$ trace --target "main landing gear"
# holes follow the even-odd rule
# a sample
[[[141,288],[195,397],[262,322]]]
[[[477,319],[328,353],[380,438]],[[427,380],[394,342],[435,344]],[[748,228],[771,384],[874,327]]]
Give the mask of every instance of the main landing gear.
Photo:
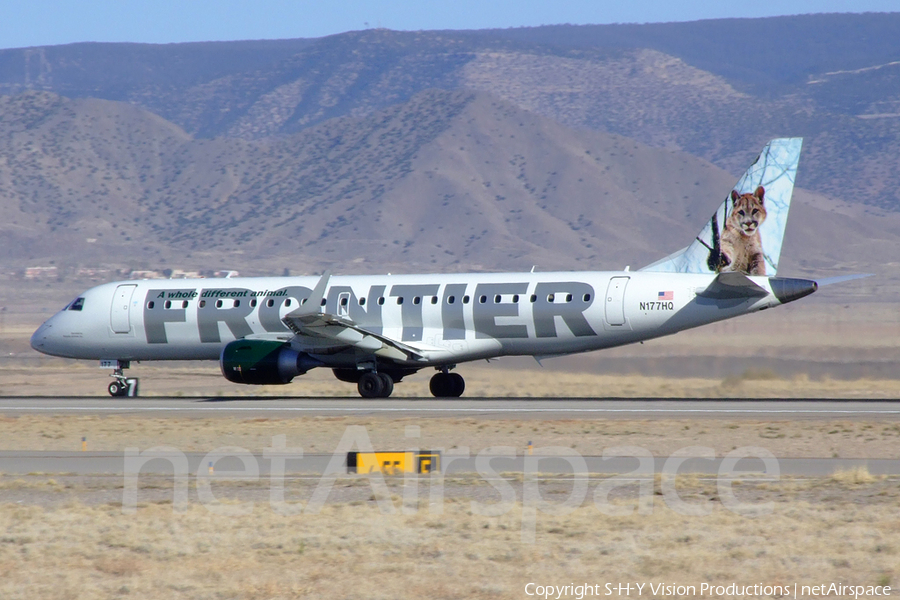
[[[359,374],[347,369],[336,369],[334,372],[337,378],[346,381],[357,381],[359,394],[364,398],[388,398],[393,391],[395,380],[398,381],[406,374],[402,372],[390,374],[385,372],[367,371]],[[465,389],[465,382],[462,376],[457,373],[450,373],[451,367],[441,367],[439,372],[432,377],[430,383],[430,390],[433,396],[440,398],[453,398],[460,397]]]
[[[102,367],[113,367],[114,371],[110,376],[116,379],[107,388],[110,395],[114,397],[124,397],[129,396],[133,397],[138,395],[138,378],[127,378],[124,374],[124,369],[130,368],[130,361],[115,360],[111,361],[105,360],[100,362]]]
[[[440,372],[434,375],[430,382],[430,390],[433,396],[441,398],[442,397],[450,398],[455,397],[460,397],[463,393],[465,389],[465,382],[462,376],[457,373],[450,373],[447,367]]]
[[[392,377],[386,373],[379,373],[372,371],[361,374],[358,383],[358,390],[360,395],[364,398],[386,398],[390,396],[393,390],[394,385],[394,381]]]

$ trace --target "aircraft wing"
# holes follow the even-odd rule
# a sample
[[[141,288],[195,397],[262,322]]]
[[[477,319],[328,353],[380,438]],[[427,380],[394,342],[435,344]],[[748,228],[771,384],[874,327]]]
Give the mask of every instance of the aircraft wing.
[[[320,279],[308,300],[297,309],[284,316],[282,321],[297,337],[306,339],[318,346],[323,342],[332,346],[347,346],[368,352],[383,358],[405,361],[411,360],[420,361],[427,360],[422,351],[399,341],[365,329],[348,317],[321,312],[321,305],[331,272],[326,271]]]

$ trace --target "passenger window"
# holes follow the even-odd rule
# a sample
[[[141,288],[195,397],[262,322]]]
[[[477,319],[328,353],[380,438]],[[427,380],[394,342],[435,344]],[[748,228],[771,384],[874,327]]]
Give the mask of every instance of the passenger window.
[[[433,305],[438,303],[438,298],[437,296],[433,296],[431,300],[431,304],[433,304]]]
[[[497,294],[499,295],[495,295],[494,302],[495,304],[499,304],[501,301],[502,300],[501,295]]]
[[[366,300],[364,297],[360,297],[359,300],[359,305],[364,307]]]
[[[187,307],[188,309],[188,300],[187,302],[186,300],[182,302],[182,308],[186,309]]]
[[[326,299],[324,298],[323,297],[320,303],[321,306],[325,306],[326,304]]]
[[[454,304],[455,300],[455,297],[451,295],[447,299],[448,304]]]
[[[555,294],[549,294],[547,297],[547,301],[550,303],[554,303],[555,299]]]
[[[149,303],[148,301],[147,308],[149,309],[153,309],[155,305],[156,304],[152,301],[150,301]],[[70,307],[70,310],[76,310],[74,309]]]
[[[419,305],[420,303],[420,297],[414,297],[413,304],[415,305]]]
[[[384,297],[379,297],[377,302],[379,306],[380,305],[383,305],[385,300]]]
[[[573,299],[573,295],[571,294],[567,294],[566,299],[566,301],[567,303],[572,301]]]
[[[520,295],[517,294],[513,295],[512,300],[513,303],[518,303],[519,301],[519,296]]]
[[[479,299],[479,303],[483,304],[486,302],[487,298],[485,295],[481,295]]]
[[[403,297],[397,297],[397,301],[395,302],[399,305],[402,305],[403,303]]]
[[[250,304],[251,307],[254,308],[257,306],[257,300],[255,299],[251,299]]]
[[[233,304],[233,308],[234,306],[235,308],[240,306],[240,300],[235,300]]]
[[[206,302],[205,300],[201,300],[199,304],[200,309],[201,308],[203,308],[206,306]]]
[[[266,305],[268,307],[273,307],[274,305],[274,300],[270,298],[270,299],[267,300]]]
[[[590,302],[591,298],[591,295],[589,294],[584,294],[583,298],[584,302]]]
[[[530,301],[531,303],[535,303],[537,299],[537,296],[533,294],[533,295],[530,296]]]
[[[349,301],[348,297],[345,296],[340,299],[340,304],[343,308],[344,307],[348,306],[348,301]]]
[[[468,295],[464,295],[463,298],[463,304],[468,304],[470,300],[470,298]]]
[[[164,304],[165,309],[170,309],[171,307],[171,301],[166,300]]]
[[[223,304],[223,301],[221,300],[217,300],[215,306],[217,308],[222,308]]]

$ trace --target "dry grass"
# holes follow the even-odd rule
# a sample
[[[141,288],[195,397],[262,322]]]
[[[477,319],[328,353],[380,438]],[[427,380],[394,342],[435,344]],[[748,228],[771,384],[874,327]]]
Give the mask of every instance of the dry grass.
[[[843,380],[830,378],[812,379],[803,374],[788,378],[781,377],[770,371],[750,368],[739,374],[721,378],[646,376],[634,374],[612,375],[542,369],[536,365],[532,368],[505,368],[501,365],[465,365],[459,370],[466,378],[466,397],[561,397],[688,398],[900,398],[900,379],[871,379]],[[235,396],[358,397],[355,385],[336,380],[329,370],[315,370],[284,386],[242,386],[225,381],[216,363],[182,365],[149,363],[136,365],[127,374],[141,379],[141,396],[208,397]],[[99,369],[91,363],[55,360],[46,360],[39,366],[11,365],[0,366],[0,396],[106,396],[106,387],[110,380],[108,370]],[[423,371],[396,385],[393,397],[431,397],[428,387],[431,372]]]
[[[554,420],[523,418],[485,419],[463,418],[405,418],[352,416],[268,418],[263,417],[241,418],[226,415],[199,418],[151,417],[142,414],[99,416],[94,415],[56,416],[44,415],[0,416],[0,450],[81,451],[82,437],[86,437],[88,451],[121,451],[127,447],[173,446],[183,451],[206,452],[222,446],[235,446],[258,452],[272,446],[272,436],[285,435],[288,447],[301,447],[307,453],[332,453],[349,425],[364,426],[374,446],[385,449],[416,447],[452,450],[467,448],[474,453],[491,446],[512,446],[522,453],[530,441],[535,448],[568,447],[586,455],[600,455],[605,448],[624,445],[645,447],[656,456],[666,456],[686,446],[708,446],[721,456],[740,446],[762,446],[779,457],[900,458],[900,422],[891,419],[877,422],[827,419],[796,421],[766,421],[707,419],[622,420],[609,418]],[[406,438],[406,426],[420,426],[420,438]]]
[[[109,598],[125,595],[149,599],[206,598],[521,598],[527,581],[561,585],[573,582],[603,583],[607,581],[713,583],[801,582],[840,581],[869,585],[883,584],[898,576],[896,541],[900,535],[894,502],[860,506],[848,499],[825,502],[776,502],[774,513],[764,518],[741,517],[712,502],[712,514],[701,518],[682,515],[667,509],[658,498],[651,515],[607,517],[588,504],[567,515],[553,516],[537,512],[535,544],[522,543],[522,504],[497,518],[473,514],[468,500],[446,500],[442,514],[433,514],[423,506],[414,514],[382,514],[373,502],[326,505],[321,513],[282,517],[259,503],[244,517],[218,516],[193,503],[185,513],[175,513],[169,504],[143,504],[134,515],[123,515],[117,506],[87,506],[75,503],[58,510],[16,505],[0,505],[0,597],[7,599]]]
[[[874,482],[876,479],[869,471],[867,467],[863,466],[859,466],[855,468],[844,470],[839,470],[834,473],[831,478],[835,481],[843,484],[852,485],[868,484]]]
[[[668,510],[658,494],[652,515],[606,516],[589,503],[568,516],[537,514],[535,544],[522,543],[522,505],[499,518],[474,515],[470,504],[495,488],[463,478],[449,478],[443,515],[432,514],[423,502],[415,514],[380,514],[365,482],[343,482],[319,515],[278,516],[267,506],[268,490],[242,483],[216,488],[224,506],[241,508],[255,502],[251,514],[238,518],[214,514],[193,500],[185,514],[171,511],[171,481],[143,477],[137,514],[121,514],[122,478],[82,478],[57,474],[0,477],[0,532],[0,599],[155,598],[523,598],[525,582],[556,584],[615,581],[700,583],[821,582],[886,585],[900,577],[898,555],[900,486],[895,478],[877,478],[861,470],[822,478],[734,484],[736,494],[776,503],[773,513],[763,518],[742,517],[722,508],[714,485],[700,477],[679,476],[674,483],[686,501],[711,506],[709,517],[690,517]],[[80,450],[83,435],[90,451],[168,445],[195,452],[233,445],[257,451],[272,445],[272,436],[285,434],[288,447],[302,447],[306,453],[331,452],[348,425],[365,425],[375,447],[406,447],[405,426],[420,425],[419,447],[482,449],[489,446],[570,446],[584,454],[598,454],[610,446],[638,445],[661,457],[685,446],[710,446],[720,455],[740,446],[762,446],[780,457],[900,458],[900,423],[896,420],[813,419],[798,421],[619,419],[446,418],[398,419],[372,417],[238,418],[226,414],[200,418],[50,415],[0,416],[0,450]],[[741,374],[727,378],[680,378],[593,374],[587,367],[571,374],[551,369],[464,365],[468,396],[717,397],[900,397],[900,381],[869,379],[851,381],[779,376],[738,355],[748,366]],[[338,382],[327,372],[315,371],[286,387],[253,389],[225,383],[215,365],[137,365],[130,374],[141,377],[143,395],[211,397],[221,395],[356,396],[354,386]],[[0,395],[105,395],[107,373],[90,365],[50,359],[0,368]],[[735,345],[728,353],[754,352],[718,325],[696,333],[602,354],[626,360],[637,353],[687,356],[725,338]],[[396,387],[397,396],[427,396],[427,375],[421,374]],[[858,336],[860,348],[870,343],[869,330],[848,326],[842,341]],[[865,350],[894,356],[894,329],[877,338],[889,346]],[[545,500],[564,500],[564,490],[542,487]],[[771,348],[775,337],[763,330],[754,348]],[[403,485],[392,482],[393,504],[398,505]],[[808,351],[818,353],[829,340],[821,340]],[[522,476],[506,478],[517,487]]]

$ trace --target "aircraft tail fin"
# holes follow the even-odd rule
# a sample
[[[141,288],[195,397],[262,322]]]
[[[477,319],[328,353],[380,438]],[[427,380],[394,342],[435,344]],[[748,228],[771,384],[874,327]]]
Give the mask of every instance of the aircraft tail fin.
[[[748,275],[776,276],[803,138],[779,138],[769,142],[690,245],[682,250],[645,267],[641,271],[701,273],[739,272]]]

